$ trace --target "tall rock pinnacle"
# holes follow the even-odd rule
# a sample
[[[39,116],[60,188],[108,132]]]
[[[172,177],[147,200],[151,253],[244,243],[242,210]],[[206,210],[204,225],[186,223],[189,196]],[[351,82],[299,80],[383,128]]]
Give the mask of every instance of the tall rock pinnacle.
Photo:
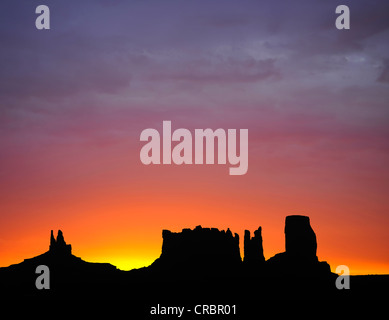
[[[295,274],[326,275],[330,274],[330,268],[327,262],[319,262],[318,258],[316,254],[317,248],[317,242],[315,233],[310,224],[310,220],[308,216],[292,215],[285,218],[285,252],[277,254],[266,261],[266,264],[268,271],[278,275],[281,274]]]
[[[291,215],[286,217],[285,222],[285,249],[287,254],[290,255],[309,258],[315,258],[316,256],[317,245],[316,236],[310,224],[310,220],[308,216],[295,215]]]
[[[261,227],[260,227],[254,232],[254,236],[251,238],[249,230],[245,230],[244,239],[244,260],[245,264],[249,264],[257,266],[258,265],[264,263],[265,260],[263,252],[262,238],[261,231]]]
[[[54,253],[57,254],[71,254],[71,246],[70,244],[66,244],[63,234],[61,230],[58,230],[57,239],[55,239],[53,234],[53,230],[51,230],[50,243],[49,251]]]

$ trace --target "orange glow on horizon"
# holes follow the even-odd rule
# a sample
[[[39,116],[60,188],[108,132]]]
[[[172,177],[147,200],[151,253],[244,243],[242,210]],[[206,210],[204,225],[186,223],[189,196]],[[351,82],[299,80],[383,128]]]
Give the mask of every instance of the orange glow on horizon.
[[[20,171],[14,172],[9,184],[0,197],[1,211],[7,214],[0,216],[2,228],[0,242],[0,266],[6,266],[48,251],[50,230],[62,229],[66,242],[73,245],[73,253],[86,261],[109,262],[124,270],[146,266],[160,256],[163,229],[179,232],[183,228],[193,228],[198,225],[227,229],[240,235],[242,255],[244,229],[253,231],[262,226],[263,246],[266,259],[284,250],[284,222],[287,215],[302,214],[310,217],[312,227],[317,235],[319,260],[329,262],[333,272],[338,264],[348,265],[352,273],[389,273],[389,259],[386,248],[388,219],[384,178],[377,177],[374,186],[359,183],[358,171],[351,170],[340,175],[336,166],[315,168],[295,165],[291,159],[278,158],[265,161],[255,152],[250,153],[249,174],[237,177],[229,176],[227,166],[220,165],[186,166],[146,166],[139,163],[139,146],[135,145],[130,151],[116,147],[116,155],[96,149],[83,154],[81,149],[71,150],[47,150],[44,159],[40,156],[18,159]],[[74,158],[73,154],[80,154],[83,161]]]
[[[37,222],[31,226],[14,233],[4,234],[9,239],[9,243],[15,241],[14,250],[7,250],[3,240],[1,256],[1,266],[7,266],[42,253],[48,250],[50,229],[60,229],[64,231],[65,242],[72,244],[73,254],[89,262],[103,262],[110,263],[122,270],[129,270],[150,265],[161,254],[162,240],[162,229],[169,229],[174,232],[179,232],[183,228],[193,228],[200,224],[204,227],[215,227],[222,229],[230,228],[233,233],[239,233],[240,239],[241,255],[243,259],[243,237],[245,228],[253,232],[258,226],[262,226],[262,233],[265,258],[270,258],[276,253],[284,251],[284,221],[286,214],[282,214],[290,204],[279,204],[281,212],[273,211],[269,208],[263,211],[269,213],[265,215],[252,215],[254,204],[247,202],[245,207],[238,216],[234,214],[237,209],[234,205],[227,202],[220,206],[218,202],[204,199],[203,203],[198,203],[194,200],[185,212],[185,220],[182,211],[188,199],[175,201],[174,207],[170,201],[158,199],[164,204],[153,203],[143,204],[138,203],[133,205],[131,210],[125,209],[119,205],[111,208],[103,207],[97,208],[89,207],[90,212],[83,211],[82,217],[75,214],[69,221],[64,214],[62,221],[54,226],[48,221]],[[331,220],[326,221],[316,209],[316,215],[310,215],[312,226],[317,236],[318,246],[318,257],[320,261],[326,261],[331,265],[331,270],[335,273],[336,266],[342,264],[349,266],[351,274],[389,274],[389,265],[372,259],[366,261],[360,256],[350,255],[349,244],[343,247],[333,241],[333,233],[336,228]],[[150,212],[159,212],[151,219],[147,218]],[[289,214],[306,213],[304,212],[289,212]],[[112,212],[115,212],[115,219],[112,219]],[[375,255],[374,248],[369,254]],[[280,217],[272,220],[271,216]],[[61,212],[56,211],[59,217]]]

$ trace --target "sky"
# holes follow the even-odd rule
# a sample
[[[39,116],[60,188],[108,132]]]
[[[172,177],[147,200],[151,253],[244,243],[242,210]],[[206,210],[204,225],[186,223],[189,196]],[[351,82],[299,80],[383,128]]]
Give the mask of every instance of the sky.
[[[2,0],[0,21],[0,266],[8,266],[48,250],[50,230],[62,229],[66,242],[72,244],[74,254],[87,261],[111,263],[125,270],[149,265],[161,254],[162,229],[177,231],[199,225],[231,230],[243,236],[245,228],[253,232],[261,225],[265,259],[285,250],[284,229],[285,216],[293,214],[308,215],[317,237],[319,260],[327,261],[334,272],[337,265],[348,265],[351,274],[389,273],[389,141],[389,2],[384,0],[324,1],[239,0],[153,1],[60,1]],[[139,157],[141,148],[140,133],[148,127],[162,131],[163,120],[171,120],[172,129],[249,129],[248,174],[234,177],[228,174],[228,165],[143,165]],[[50,7],[51,30],[37,30],[35,8],[43,3]],[[339,4],[350,6],[351,30],[337,30],[335,9]]]

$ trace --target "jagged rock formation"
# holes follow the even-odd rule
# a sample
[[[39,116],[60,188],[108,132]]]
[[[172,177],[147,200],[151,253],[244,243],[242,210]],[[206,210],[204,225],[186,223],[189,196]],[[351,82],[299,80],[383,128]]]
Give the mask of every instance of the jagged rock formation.
[[[220,231],[215,228],[203,228],[199,225],[193,230],[184,228],[182,232],[176,233],[166,230],[162,231],[163,241],[161,256],[151,265],[152,269],[164,272],[168,271],[178,274],[182,272],[196,274],[215,274],[244,271],[251,275],[258,276],[268,274],[306,274],[317,275],[330,273],[329,265],[325,262],[319,262],[316,255],[317,245],[316,236],[310,224],[309,217],[296,215],[286,217],[285,224],[285,252],[277,254],[265,262],[262,240],[261,227],[256,230],[252,238],[249,231],[245,229],[244,244],[244,259],[242,264],[239,246],[239,234],[233,235],[230,230]]]
[[[319,262],[316,254],[317,246],[316,236],[311,226],[309,217],[297,215],[286,216],[285,223],[285,252],[277,254],[273,257],[266,261],[267,268],[271,273],[282,274],[313,274],[317,275],[321,274],[330,273],[330,266],[325,262]]]
[[[49,252],[63,254],[71,254],[71,251],[72,249],[70,244],[66,244],[66,243],[64,239],[63,234],[61,230],[58,230],[57,239],[55,239],[53,234],[53,230],[51,230]]]
[[[300,216],[287,216],[285,223],[285,252],[278,254],[266,261],[263,254],[261,227],[255,230],[253,238],[246,229],[244,239],[244,261],[242,262],[239,249],[239,236],[229,230],[225,231],[214,228],[203,228],[199,226],[194,229],[184,229],[180,232],[176,233],[163,229],[163,242],[161,255],[151,266],[129,271],[122,271],[107,263],[89,263],[71,254],[71,246],[65,243],[62,231],[58,232],[56,239],[51,231],[49,251],[15,265],[0,269],[0,282],[3,288],[2,293],[7,297],[32,297],[64,300],[69,298],[117,298],[132,301],[153,299],[157,301],[164,298],[187,299],[197,299],[201,297],[207,299],[242,300],[261,301],[269,297],[278,298],[326,296],[338,290],[334,287],[335,279],[326,262],[319,262],[316,254],[317,242],[308,217]],[[36,268],[41,265],[47,266],[50,271],[50,290],[37,290],[35,283],[38,276]]]
[[[262,265],[265,261],[263,250],[262,240],[261,227],[259,227],[255,232],[254,230],[254,235],[251,239],[250,231],[245,229],[244,240],[244,264],[253,267],[258,267]]]
[[[233,235],[229,229],[220,231],[215,228],[204,228],[198,226],[194,229],[184,229],[179,233],[175,233],[168,230],[163,230],[162,234],[163,238],[162,252],[160,257],[153,263],[152,267],[155,268],[177,272],[183,271],[198,274],[204,273],[211,274],[216,272],[221,273],[228,272],[240,267],[242,261],[239,248],[239,234]]]

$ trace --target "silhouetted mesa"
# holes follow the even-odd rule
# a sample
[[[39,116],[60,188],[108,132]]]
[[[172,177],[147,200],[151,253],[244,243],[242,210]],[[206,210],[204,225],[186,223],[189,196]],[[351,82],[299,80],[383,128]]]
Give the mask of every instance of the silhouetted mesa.
[[[169,271],[176,273],[183,272],[190,272],[196,274],[217,274],[235,271],[240,267],[242,262],[239,247],[239,234],[233,235],[230,229],[220,231],[215,228],[204,228],[197,226],[194,230],[188,229],[184,229],[179,233],[175,233],[168,230],[163,230],[162,234],[163,238],[162,252],[160,257],[153,263],[151,267],[158,270]]]
[[[266,261],[268,271],[279,274],[304,274],[310,275],[330,274],[330,267],[327,262],[319,262],[316,254],[317,246],[316,235],[311,227],[309,217],[297,215],[290,216],[287,216],[285,222],[285,252],[277,254],[273,257]]]

